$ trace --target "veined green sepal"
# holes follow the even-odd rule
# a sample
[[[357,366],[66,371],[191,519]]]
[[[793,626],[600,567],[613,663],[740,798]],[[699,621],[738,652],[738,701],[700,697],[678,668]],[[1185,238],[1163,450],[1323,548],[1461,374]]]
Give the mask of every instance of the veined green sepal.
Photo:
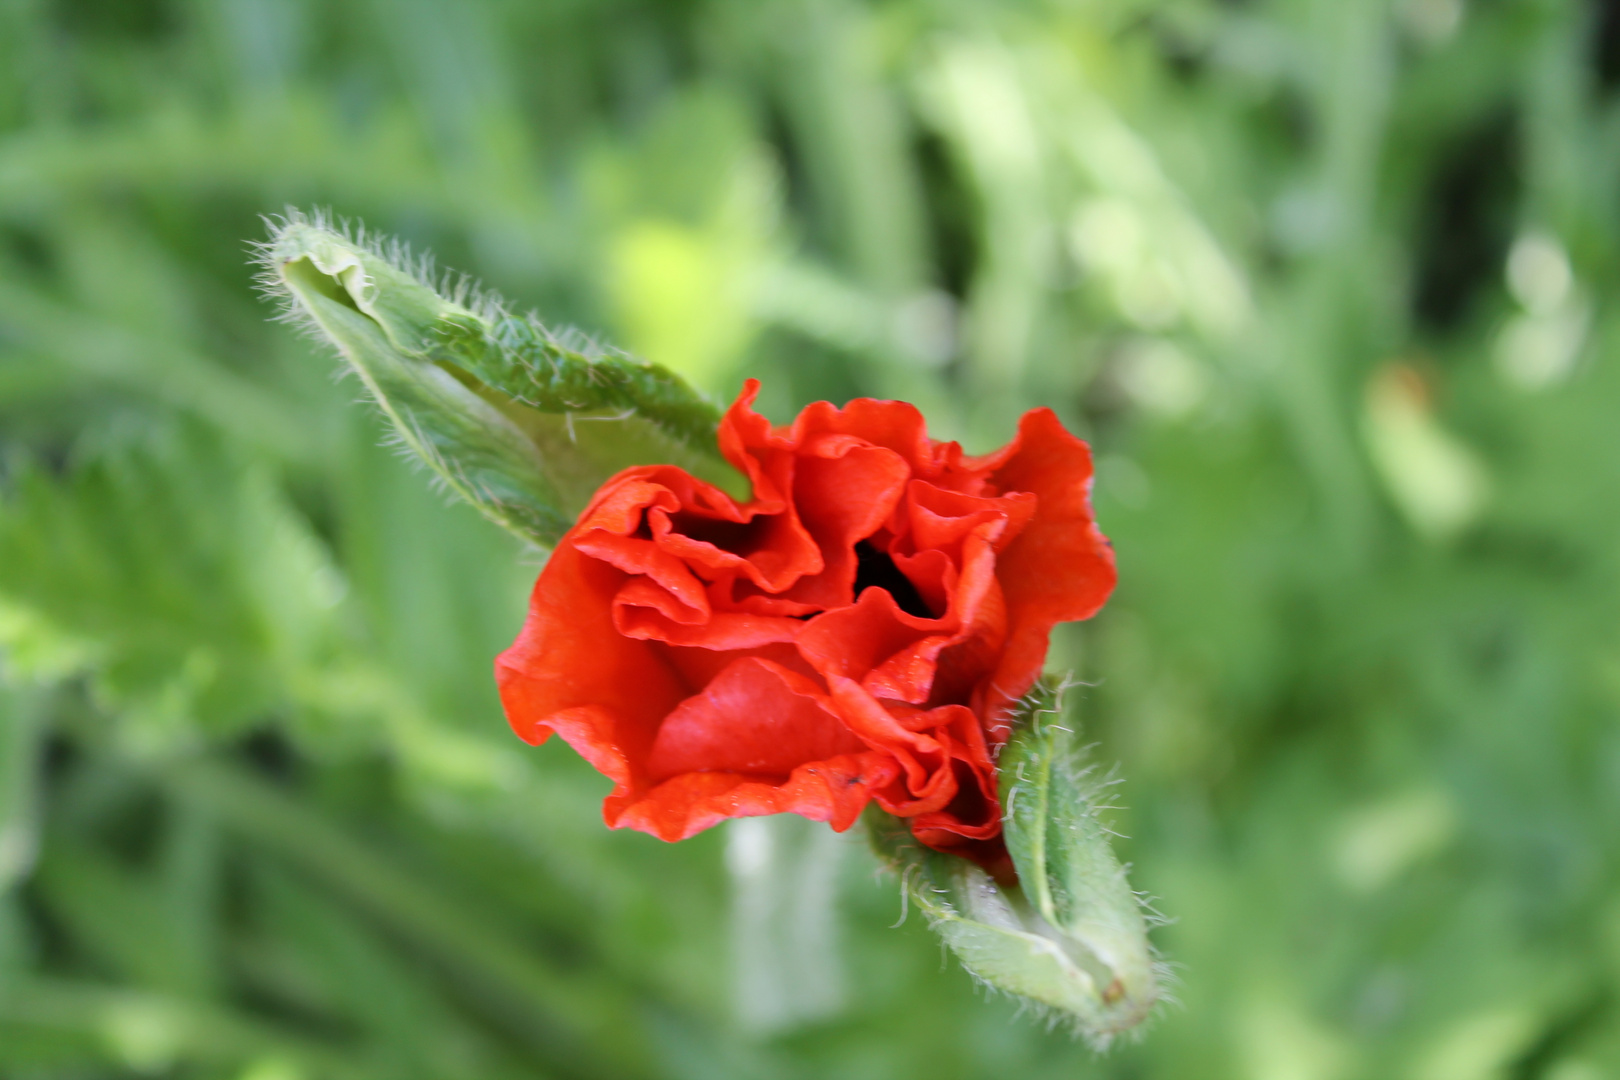
[[[1106,786],[1094,781],[1070,732],[1059,723],[1059,688],[1044,679],[1018,705],[1014,731],[998,762],[1006,844],[1017,872],[1017,883],[1000,881],[970,860],[924,847],[913,839],[907,822],[873,808],[867,814],[874,847],[901,875],[904,891],[972,975],[988,985],[1023,998],[1069,1021],[1098,1047],[1146,1019],[1158,998],[1158,968],[1148,937],[1143,906],[1108,842],[1109,831],[1099,815]]]
[[[272,237],[259,249],[269,288],[288,297],[291,314],[306,319],[340,351],[392,423],[400,438],[454,490],[493,520],[533,543],[550,547],[568,528],[603,481],[629,465],[674,463],[742,498],[747,483],[719,454],[716,438],[719,409],[673,373],[551,332],[531,317],[513,317],[499,300],[485,295],[468,302],[465,287],[450,296],[434,286],[424,268],[412,268],[403,248],[359,240],[294,211],[273,226]]]

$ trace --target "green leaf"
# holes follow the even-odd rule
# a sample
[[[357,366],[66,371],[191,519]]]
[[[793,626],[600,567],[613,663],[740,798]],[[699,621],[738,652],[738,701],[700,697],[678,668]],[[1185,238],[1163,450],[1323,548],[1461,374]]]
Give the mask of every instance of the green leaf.
[[[554,334],[531,317],[512,317],[498,299],[481,295],[475,300],[446,296],[428,282],[424,267],[411,268],[402,248],[361,241],[295,212],[277,226],[261,253],[270,287],[289,295],[292,313],[305,315],[357,373],[403,440],[447,485],[489,517],[531,542],[550,547],[564,533],[603,481],[629,465],[672,463],[740,495],[745,487],[717,450],[718,409],[673,373]]]
[[[198,998],[211,990],[210,977],[195,950],[187,947],[186,935],[196,929],[181,924],[160,879],[154,874],[124,867],[101,850],[71,835],[52,836],[38,872],[35,894],[57,924],[63,927],[77,946],[101,966],[131,980],[169,992]]]
[[[267,1058],[283,1060],[309,1070],[303,1075],[370,1080],[380,1075],[369,1063],[352,1058],[343,1050],[304,1035],[282,1021],[268,1021],[225,1005],[76,980],[34,977],[0,988],[0,1043],[9,1052],[12,1033],[40,1035],[47,1032],[78,1038],[95,1056],[143,1075],[171,1072],[180,1063],[200,1062],[239,1066]],[[66,1057],[67,1046],[52,1047],[41,1042],[40,1058]]]
[[[464,909],[453,892],[446,892],[354,836],[324,814],[247,772],[199,759],[171,766],[164,779],[173,791],[214,813],[222,825],[253,846],[275,853],[358,906],[402,938],[417,944],[463,975],[487,1000],[496,1001],[553,1051],[602,1068],[604,1075],[631,1078],[653,1075],[648,1050],[623,1020],[636,1012],[635,994],[596,971],[561,968],[522,944],[508,927]]]
[[[1109,831],[1099,816],[1104,786],[1095,782],[1072,744],[1073,735],[1059,724],[1058,688],[1044,679],[1019,705],[1016,729],[999,759],[1005,842],[1017,871],[1017,882],[1000,881],[972,861],[923,847],[915,841],[906,822],[873,808],[867,816],[875,848],[900,873],[905,891],[975,979],[1065,1017],[1095,1045],[1102,1046],[1146,1019],[1158,997],[1157,972],[1142,907],[1108,842]]]
[[[330,654],[340,634],[334,607],[342,583],[325,549],[264,469],[245,464],[217,436],[191,424],[134,439],[106,437],[105,444],[59,475],[25,462],[0,492],[0,644],[21,674],[44,679],[89,669],[99,698],[151,733],[188,731],[195,715],[216,731],[233,731],[285,703],[304,675]]]
[[[43,759],[46,730],[44,711],[45,694],[40,688],[22,684],[8,675],[5,655],[0,654],[0,901],[4,900],[12,888],[31,874],[38,848],[39,776]],[[0,978],[8,961],[4,925],[0,925]]]

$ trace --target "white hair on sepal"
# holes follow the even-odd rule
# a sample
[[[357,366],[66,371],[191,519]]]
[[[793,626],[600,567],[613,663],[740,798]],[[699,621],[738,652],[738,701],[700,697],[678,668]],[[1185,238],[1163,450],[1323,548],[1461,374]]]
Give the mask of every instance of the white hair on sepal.
[[[255,280],[261,292],[276,302],[285,321],[320,334],[308,315],[302,311],[281,277],[275,254],[280,241],[294,228],[304,226],[331,232],[348,244],[378,258],[488,326],[514,319],[523,322],[539,341],[558,351],[572,353],[589,360],[612,358],[644,364],[642,360],[573,326],[551,326],[531,310],[515,315],[510,301],[466,271],[439,268],[431,252],[416,252],[405,240],[369,232],[363,224],[334,216],[328,208],[318,207],[309,213],[290,205],[280,214],[261,216],[270,234],[268,240],[248,242],[249,251],[261,269]]]
[[[1141,1027],[1169,997],[1162,988],[1175,974],[1148,937],[1148,930],[1168,922],[1148,895],[1130,888],[1128,867],[1116,858],[1108,841],[1120,835],[1109,820],[1119,809],[1120,769],[1097,761],[1094,745],[1080,745],[1073,723],[1065,723],[1065,693],[1081,683],[1071,678],[1048,678],[1019,700],[1011,714],[1013,729],[1000,758],[1004,834],[1023,882],[998,882],[975,864],[922,848],[900,820],[872,816],[874,843],[901,875],[902,888],[961,961],[978,987],[1018,999],[1017,1014],[1039,1017],[1049,1029],[1066,1028],[1100,1052],[1119,1041],[1140,1038]]]

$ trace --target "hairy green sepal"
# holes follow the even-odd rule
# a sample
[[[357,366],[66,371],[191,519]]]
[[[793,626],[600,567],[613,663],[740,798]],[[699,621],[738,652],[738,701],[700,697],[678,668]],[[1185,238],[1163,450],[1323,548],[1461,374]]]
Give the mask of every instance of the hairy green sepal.
[[[672,463],[741,497],[747,486],[719,454],[716,437],[719,414],[716,406],[667,369],[585,347],[552,333],[532,318],[512,316],[492,297],[465,304],[429,284],[426,274],[408,270],[403,253],[360,241],[295,213],[276,228],[261,254],[274,286],[288,293],[295,314],[306,316],[354,369],[407,445],[454,490],[495,521],[535,544],[551,547],[570,526],[595,490],[611,475],[631,465]]]
[[[1099,817],[1104,786],[1092,779],[1070,732],[1059,724],[1058,689],[1044,679],[1018,706],[1015,731],[998,760],[1005,841],[1017,872],[1017,883],[999,881],[968,859],[931,850],[914,841],[907,822],[872,808],[867,820],[876,850],[897,870],[907,893],[967,969],[986,984],[1028,1000],[1070,1021],[1093,1043],[1102,1045],[1146,1019],[1158,996],[1157,975],[1142,907],[1108,842],[1109,831]]]

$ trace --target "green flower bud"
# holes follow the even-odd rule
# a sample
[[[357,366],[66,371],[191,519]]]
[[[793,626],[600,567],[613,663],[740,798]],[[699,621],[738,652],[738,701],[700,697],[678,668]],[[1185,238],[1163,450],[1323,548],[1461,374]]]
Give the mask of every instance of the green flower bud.
[[[1100,1047],[1147,1018],[1158,997],[1159,968],[1148,940],[1143,906],[1108,843],[1109,831],[1100,817],[1104,785],[1096,782],[1068,730],[1059,725],[1059,688],[1044,679],[1018,706],[1015,731],[998,759],[1005,842],[1017,872],[1017,883],[999,881],[975,863],[916,844],[905,821],[873,809],[868,816],[875,848],[901,875],[904,890],[972,975],[990,986],[1025,999],[1073,1023],[1079,1032]]]
[[[676,375],[659,366],[641,363],[553,333],[531,317],[514,317],[498,299],[461,287],[450,297],[432,283],[424,266],[412,266],[402,247],[358,240],[295,211],[276,224],[259,253],[269,290],[286,296],[290,315],[308,322],[338,349],[391,421],[400,438],[453,489],[492,519],[532,542],[549,547],[568,529],[595,490],[613,473],[632,465],[672,463],[739,496],[747,493],[743,479],[722,459],[715,441],[719,410]]]

